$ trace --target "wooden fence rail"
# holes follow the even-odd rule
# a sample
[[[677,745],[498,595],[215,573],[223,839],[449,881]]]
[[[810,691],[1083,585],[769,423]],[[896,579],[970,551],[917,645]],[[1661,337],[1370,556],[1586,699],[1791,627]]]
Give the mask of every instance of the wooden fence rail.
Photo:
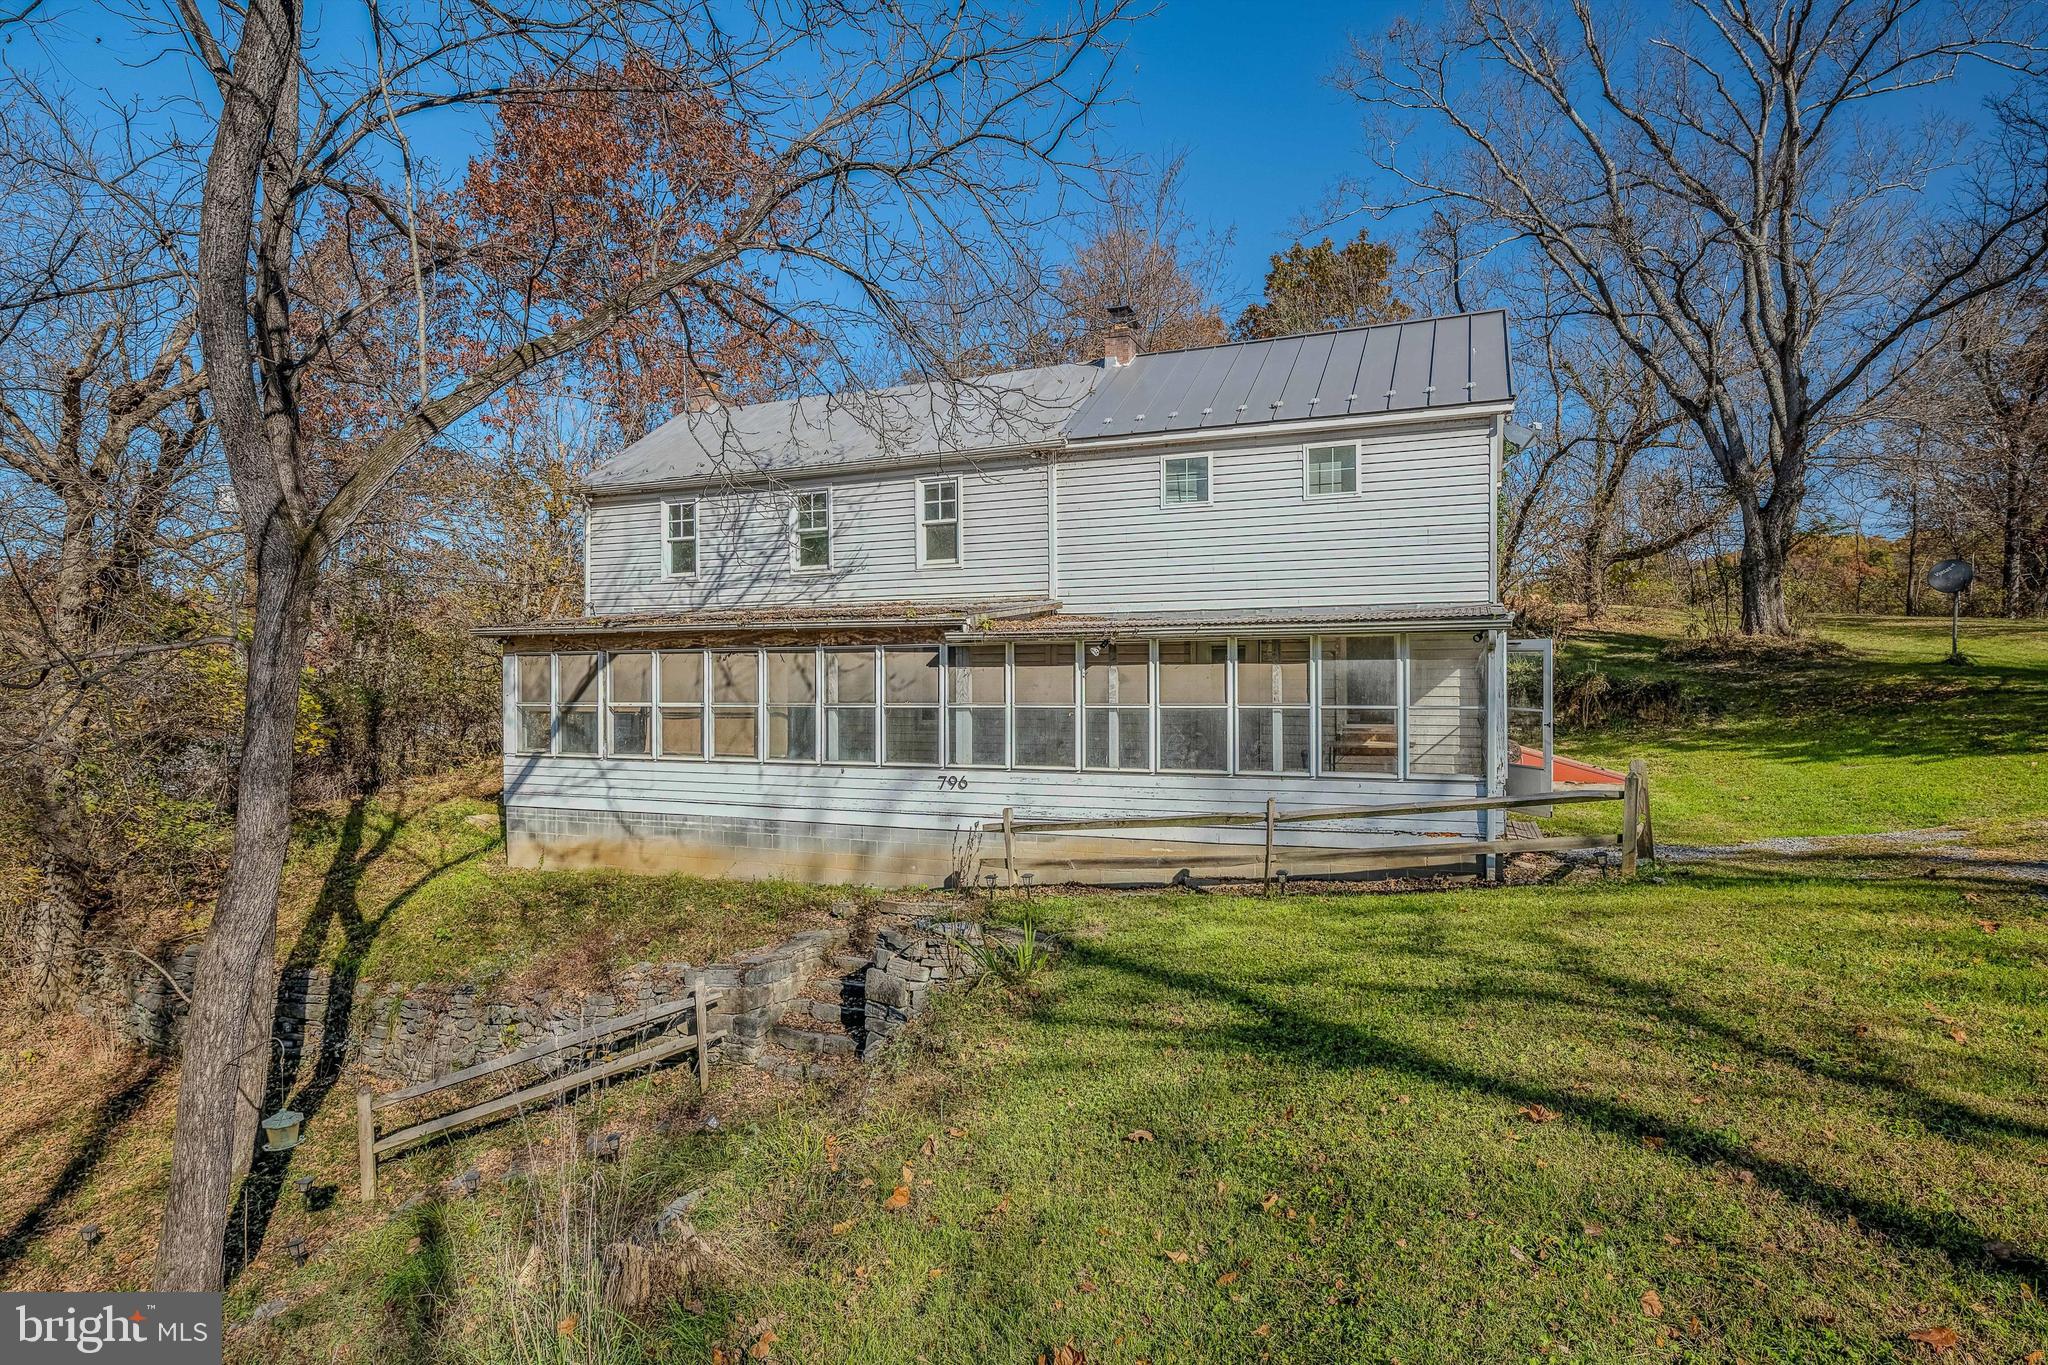
[[[708,1084],[709,1046],[727,1036],[727,1030],[712,1031],[709,1026],[709,1005],[701,974],[697,975],[685,997],[555,1037],[536,1046],[381,1095],[365,1089],[357,1091],[357,1113],[360,1197],[365,1202],[375,1200],[378,1157],[479,1120],[507,1113],[694,1050],[699,1087]],[[649,1045],[539,1083],[380,1135],[376,1118],[377,1112],[523,1065],[534,1063],[621,1034],[668,1023],[688,1012],[693,1016],[693,1032],[666,1036]]]
[[[1016,821],[1013,808],[1005,807],[1000,821],[981,824],[982,831],[1002,833],[1005,882],[1017,885],[1016,839],[1021,835],[1106,830],[1264,826],[1264,880],[1270,884],[1274,876],[1275,835],[1279,826],[1308,822],[1502,810],[1619,800],[1623,806],[1622,828],[1618,835],[1552,836],[1522,839],[1480,839],[1461,836],[1431,838],[1359,849],[1360,854],[1375,857],[1456,854],[1475,856],[1588,849],[1618,849],[1624,875],[1634,875],[1639,857],[1654,857],[1646,764],[1633,760],[1622,786],[1559,789],[1517,796],[1435,799],[1346,808],[1280,812],[1276,798],[1268,797],[1263,813],[1206,812],[1167,816]]]

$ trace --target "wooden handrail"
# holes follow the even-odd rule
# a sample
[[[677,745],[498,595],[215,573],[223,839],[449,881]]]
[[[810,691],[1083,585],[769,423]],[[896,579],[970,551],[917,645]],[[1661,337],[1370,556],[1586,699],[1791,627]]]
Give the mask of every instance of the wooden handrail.
[[[1619,787],[1565,789],[1524,795],[1478,798],[1454,798],[1277,814],[1271,817],[1276,825],[1338,819],[1382,818],[1406,815],[1511,809],[1533,806],[1623,800],[1626,788]],[[1269,817],[1266,813],[1202,812],[1170,816],[1062,820],[985,822],[979,827],[986,831],[1006,830],[1012,834],[1037,833],[1093,828],[1116,829],[1264,825]]]

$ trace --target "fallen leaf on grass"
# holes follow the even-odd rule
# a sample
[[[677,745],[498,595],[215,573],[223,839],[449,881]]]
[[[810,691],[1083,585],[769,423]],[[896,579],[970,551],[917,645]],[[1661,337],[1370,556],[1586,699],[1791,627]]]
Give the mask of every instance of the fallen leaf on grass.
[[[1534,1103],[1520,1107],[1518,1112],[1533,1123],[1541,1124],[1553,1121],[1561,1117],[1558,1113],[1539,1103]]]
[[[950,1127],[946,1130],[947,1136],[957,1139],[963,1138],[967,1136],[967,1131],[964,1127]]]
[[[937,1149],[936,1136],[928,1136],[924,1141],[920,1149],[922,1157],[934,1157]]]
[[[2023,1365],[2044,1365],[2044,1362],[2048,1362],[2048,1353],[2040,1349],[2036,1349],[2029,1352],[2023,1359]]]
[[[1653,1288],[1643,1291],[1640,1301],[1641,1309],[1644,1315],[1653,1319],[1661,1318],[1664,1311],[1664,1306],[1658,1293]]]
[[[1224,1272],[1218,1276],[1215,1282],[1218,1287],[1228,1286],[1236,1281],[1240,1277],[1240,1272],[1234,1270]]]
[[[1151,1131],[1143,1129],[1136,1129],[1127,1135],[1125,1141],[1129,1143],[1150,1142],[1154,1141],[1154,1136]]]
[[[1968,1035],[1965,1029],[1959,1026],[1949,1030],[1949,1035],[1952,1040],[1960,1044],[1968,1042]]]
[[[1643,1146],[1652,1151],[1661,1151],[1666,1147],[1667,1141],[1664,1137],[1652,1135],[1645,1135],[1641,1140]]]
[[[1260,1204],[1261,1211],[1270,1211],[1279,1201],[1280,1196],[1274,1191],[1263,1198]]]
[[[578,1324],[578,1315],[572,1314],[559,1321],[557,1327],[558,1335],[565,1337],[573,1335]]]
[[[1005,1194],[989,1211],[987,1216],[993,1217],[1009,1211],[1011,1203],[1010,1195]]]
[[[1049,1359],[1049,1365],[1086,1365],[1086,1356],[1071,1342],[1055,1347]]]
[[[928,1278],[935,1280],[944,1276],[947,1272],[947,1268],[943,1267],[933,1267],[928,1272]]]
[[[766,1328],[750,1348],[749,1355],[756,1360],[764,1360],[769,1357],[773,1343],[779,1338],[772,1328]]]
[[[855,1226],[855,1220],[850,1219],[831,1225],[831,1233],[835,1236],[843,1236]]]
[[[898,1185],[884,1201],[883,1207],[892,1210],[906,1208],[910,1201],[911,1193],[908,1185]]]
[[[1582,1224],[1583,1234],[1590,1239],[1596,1239],[1604,1235],[1606,1230],[1603,1224],[1587,1222]]]
[[[1190,1253],[1183,1250],[1168,1250],[1164,1254],[1169,1261],[1175,1264],[1187,1264],[1191,1258]]]
[[[1955,1329],[1945,1327],[1912,1330],[1906,1334],[1908,1339],[1928,1346],[1939,1354],[1945,1354],[1955,1349],[1959,1342],[1959,1334]]]
[[[1997,921],[1985,919],[1977,919],[1973,922],[1985,934],[1995,933],[2000,926]]]
[[[1263,1338],[1270,1335],[1271,1327],[1271,1323],[1262,1323],[1252,1331],[1253,1336]]]

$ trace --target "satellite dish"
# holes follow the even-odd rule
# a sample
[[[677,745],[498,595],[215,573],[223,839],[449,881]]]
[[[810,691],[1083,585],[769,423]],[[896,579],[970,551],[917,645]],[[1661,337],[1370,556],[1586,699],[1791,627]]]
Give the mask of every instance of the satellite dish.
[[[1940,561],[1928,572],[1927,583],[1933,590],[1955,595],[1968,588],[1974,580],[1974,571],[1967,561],[1955,559]]]

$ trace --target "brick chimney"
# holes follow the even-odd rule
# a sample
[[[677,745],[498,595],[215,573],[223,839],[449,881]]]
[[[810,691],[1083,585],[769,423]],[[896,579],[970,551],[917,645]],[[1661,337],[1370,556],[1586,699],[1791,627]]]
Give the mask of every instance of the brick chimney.
[[[1138,354],[1137,337],[1133,325],[1134,309],[1126,303],[1109,306],[1108,313],[1111,324],[1105,336],[1104,363],[1106,368],[1116,368],[1133,364]]]

